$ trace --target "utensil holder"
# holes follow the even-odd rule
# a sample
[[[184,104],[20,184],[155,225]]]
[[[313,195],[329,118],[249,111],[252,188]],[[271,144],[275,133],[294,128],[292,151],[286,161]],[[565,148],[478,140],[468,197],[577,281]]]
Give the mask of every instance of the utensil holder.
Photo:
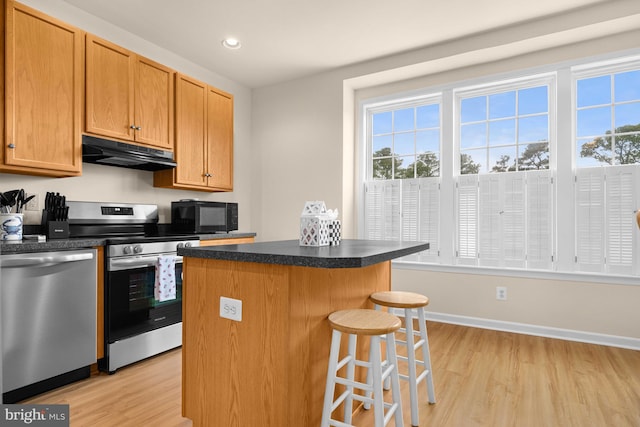
[[[69,237],[69,223],[65,221],[49,221],[46,225],[46,231],[45,233],[48,239],[63,239]]]
[[[42,214],[41,226],[42,230],[41,232],[47,236],[47,239],[64,239],[69,237],[69,225],[68,221],[59,221],[49,220],[49,212],[43,209]]]
[[[22,240],[23,234],[23,213],[0,213],[0,240],[9,241],[17,241]]]

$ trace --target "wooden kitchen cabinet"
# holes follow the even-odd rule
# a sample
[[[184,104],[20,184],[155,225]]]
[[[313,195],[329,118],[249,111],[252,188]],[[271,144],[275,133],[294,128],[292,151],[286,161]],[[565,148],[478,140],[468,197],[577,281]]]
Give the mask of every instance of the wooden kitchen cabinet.
[[[2,21],[5,25],[4,66],[5,145],[0,152],[0,172],[52,176],[75,176],[81,173],[82,161],[81,128],[83,87],[83,54],[84,32],[28,7],[10,0],[6,0]]]
[[[200,240],[200,246],[213,246],[233,244],[237,244],[254,243],[255,241],[255,237],[233,237],[235,238],[213,239]]]
[[[203,191],[233,191],[233,96],[190,77],[177,72],[175,90],[175,159],[178,166],[174,169],[158,171],[154,173],[154,186],[158,187],[188,189]]]
[[[207,160],[208,186],[216,189],[232,191],[233,187],[233,99],[232,95],[211,87],[209,87],[207,97],[207,123],[208,127],[207,136]]]
[[[86,42],[86,118],[85,129],[87,133],[123,140],[172,151],[173,147],[174,70],[140,56],[121,47],[87,33]]]

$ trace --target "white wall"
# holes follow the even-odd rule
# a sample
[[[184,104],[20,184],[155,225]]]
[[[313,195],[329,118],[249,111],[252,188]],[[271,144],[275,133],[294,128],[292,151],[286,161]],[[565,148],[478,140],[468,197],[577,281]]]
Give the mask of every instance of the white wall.
[[[197,198],[204,200],[239,201],[239,224],[241,231],[253,231],[251,220],[251,171],[249,167],[251,154],[251,91],[241,85],[186,60],[177,55],[82,11],[60,0],[21,0],[22,3],[84,30],[99,36],[167,66],[217,87],[234,95],[234,191],[230,193],[211,193],[195,191],[172,190],[153,187],[153,173],[101,165],[84,164],[82,177],[62,178],[48,178],[0,173],[0,192],[23,187],[27,193],[40,195],[41,208],[46,191],[55,191],[66,195],[68,200],[152,203],[160,205],[160,222],[170,222],[170,202],[184,198]],[[25,224],[40,224],[40,212],[26,212]]]
[[[253,97],[253,144],[256,149],[252,167],[260,173],[253,183],[255,214],[253,223],[264,240],[297,239],[299,215],[305,200],[324,199],[328,206],[341,209],[344,237],[355,237],[358,219],[354,201],[359,197],[358,176],[361,168],[357,161],[358,136],[355,110],[360,99],[422,88],[446,82],[510,72],[539,65],[604,54],[611,51],[638,48],[640,37],[640,2],[622,0],[579,10],[580,11],[481,34],[475,37],[442,44],[255,90]],[[592,335],[629,337],[633,346],[640,348],[640,313],[635,302],[640,301],[640,287],[587,282],[449,273],[393,268],[393,288],[423,292],[431,298],[431,310],[445,316],[463,319],[493,319],[507,326],[513,322],[553,329],[579,331]],[[508,287],[509,300],[495,301],[496,284]]]
[[[214,200],[234,200],[240,202],[240,229],[258,232],[258,240],[297,239],[299,215],[306,200],[324,200],[329,208],[340,208],[345,237],[356,237],[357,217],[354,200],[359,194],[355,185],[358,172],[355,109],[359,98],[420,88],[446,81],[512,71],[534,65],[602,54],[612,50],[637,48],[640,37],[640,3],[635,0],[619,0],[584,8],[576,12],[477,35],[473,37],[343,68],[313,76],[251,91],[232,81],[81,11],[60,0],[23,0],[26,4],[231,93],[235,96],[235,160],[234,193],[213,194],[153,188],[152,173],[97,165],[84,165],[83,177],[59,179],[0,174],[0,192],[17,187],[43,196],[45,191],[59,191],[72,200],[102,200],[158,203],[161,207],[161,222],[169,221],[168,210],[170,200],[190,197]],[[490,319],[640,339],[640,312],[634,303],[640,300],[640,287],[575,281],[546,280],[434,272],[393,268],[394,288],[424,292],[430,296],[432,310],[445,315]],[[509,287],[509,301],[497,302],[494,297],[496,284]],[[27,216],[27,223],[39,223],[39,213]]]

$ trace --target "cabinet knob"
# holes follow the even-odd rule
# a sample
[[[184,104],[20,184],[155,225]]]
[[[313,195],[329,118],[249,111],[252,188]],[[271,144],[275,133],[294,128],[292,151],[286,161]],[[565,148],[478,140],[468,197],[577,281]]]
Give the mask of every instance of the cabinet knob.
[[[136,126],[132,124],[131,126],[130,124],[130,129],[134,129],[135,131],[136,127]]]
[[[207,177],[211,177],[212,175],[208,173],[205,173],[204,176]]]
[[[136,130],[141,130],[141,127],[140,126],[136,126],[135,129]]]
[[[8,143],[8,148],[14,149],[15,148],[15,144],[11,143],[9,145]]]

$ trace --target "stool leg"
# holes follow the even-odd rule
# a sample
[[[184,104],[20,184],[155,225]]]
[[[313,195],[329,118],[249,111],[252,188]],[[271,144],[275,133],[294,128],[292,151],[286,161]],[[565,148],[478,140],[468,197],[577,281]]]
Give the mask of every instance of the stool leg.
[[[357,335],[353,334],[349,335],[348,346],[348,355],[350,356],[350,360],[347,364],[346,369],[347,367],[346,377],[350,383],[350,385],[346,386],[348,393],[344,403],[344,422],[347,424],[352,424],[352,419],[353,405],[352,407],[354,389],[353,384],[355,380],[355,369],[356,351]]]
[[[408,375],[411,415],[411,420],[412,426],[419,426],[417,387],[417,375],[416,362],[415,347],[413,323],[413,309],[409,308],[404,309],[405,318],[406,340],[408,368]]]
[[[373,368],[373,364],[370,363],[373,359],[373,352],[375,349],[372,341],[370,341],[369,356],[370,367],[367,370],[366,384],[372,387],[373,381],[373,374],[372,376]],[[363,402],[363,408],[368,411],[371,407],[371,404],[367,402]],[[364,395],[370,398],[372,397],[373,393],[369,391],[365,391]]]
[[[329,427],[329,423],[331,418],[332,409],[335,390],[335,382],[339,353],[341,336],[341,332],[333,329],[327,376],[325,392],[323,410],[321,422],[321,427]]]
[[[436,402],[434,387],[433,382],[433,373],[431,365],[429,344],[428,340],[427,331],[426,321],[424,311],[421,307],[418,311],[418,317],[420,324],[420,332],[421,340],[423,341],[422,350],[424,365],[425,369],[427,369],[429,373],[426,377],[427,388],[428,394],[428,399],[430,404],[435,404]]]
[[[391,386],[390,385],[390,378],[388,377],[384,380],[383,385],[383,389],[385,390],[389,390]],[[382,306],[378,305],[379,304],[374,304],[374,309],[380,311],[382,310]],[[380,339],[385,339],[384,335],[380,337],[382,338]],[[366,406],[365,409],[368,409]]]
[[[371,338],[370,346],[373,348],[370,352],[370,359],[373,383],[373,399],[375,427],[384,427],[384,405],[382,383],[382,373],[380,345],[380,337],[374,334]]]
[[[397,357],[395,337],[394,333],[386,334],[387,340],[386,352],[389,363],[394,365],[394,369],[390,375],[391,387],[393,403],[397,405],[394,413],[395,419],[395,427],[404,427],[403,420],[402,404],[399,380],[399,371]]]

